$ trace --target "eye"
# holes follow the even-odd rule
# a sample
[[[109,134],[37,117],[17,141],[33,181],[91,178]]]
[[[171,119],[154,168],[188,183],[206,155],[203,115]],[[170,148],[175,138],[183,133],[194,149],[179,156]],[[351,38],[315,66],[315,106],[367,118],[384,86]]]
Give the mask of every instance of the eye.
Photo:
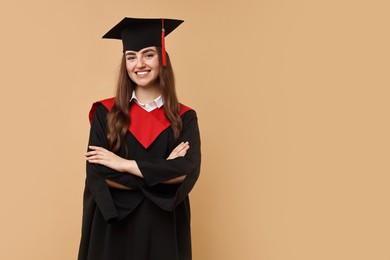
[[[144,57],[148,59],[150,59],[154,57],[155,55],[156,54],[149,52],[151,53],[146,53]]]
[[[127,55],[126,58],[126,60],[133,61],[137,58],[136,57],[131,55]]]

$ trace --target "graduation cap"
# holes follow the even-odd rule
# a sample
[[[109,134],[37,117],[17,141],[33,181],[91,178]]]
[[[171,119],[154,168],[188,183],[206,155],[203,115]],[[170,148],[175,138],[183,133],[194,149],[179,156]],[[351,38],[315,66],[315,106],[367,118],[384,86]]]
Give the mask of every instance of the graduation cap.
[[[123,51],[129,50],[138,51],[144,48],[152,46],[161,47],[162,49],[162,58],[163,66],[166,66],[165,39],[165,37],[180,25],[184,21],[182,20],[159,18],[130,18],[126,17],[116,25],[101,38],[114,39],[121,39],[123,44]]]

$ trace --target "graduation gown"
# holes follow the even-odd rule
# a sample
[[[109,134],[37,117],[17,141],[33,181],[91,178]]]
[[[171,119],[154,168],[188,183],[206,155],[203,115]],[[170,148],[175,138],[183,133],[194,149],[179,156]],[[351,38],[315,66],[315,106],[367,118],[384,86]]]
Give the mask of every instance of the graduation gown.
[[[171,126],[164,113],[163,107],[147,112],[132,101],[130,107],[130,126],[125,138],[125,146],[121,147],[117,154],[124,158],[135,160],[144,178],[138,177],[128,173],[118,172],[102,165],[87,163],[86,168],[86,179],[83,203],[82,233],[78,259],[83,260],[191,260],[190,206],[188,195],[199,176],[201,159],[199,130],[195,111],[181,104],[180,114],[183,124],[182,130],[179,138],[175,140]],[[90,111],[91,131],[90,129],[89,145],[99,146],[108,149],[107,135],[107,114],[116,101],[112,98],[94,103]],[[185,156],[176,158],[172,160],[166,160],[173,149],[181,142],[189,141],[190,147]],[[131,190],[123,190],[111,188],[106,184],[106,179],[116,182],[131,188]],[[184,181],[179,184],[163,184],[163,182],[186,174]]]

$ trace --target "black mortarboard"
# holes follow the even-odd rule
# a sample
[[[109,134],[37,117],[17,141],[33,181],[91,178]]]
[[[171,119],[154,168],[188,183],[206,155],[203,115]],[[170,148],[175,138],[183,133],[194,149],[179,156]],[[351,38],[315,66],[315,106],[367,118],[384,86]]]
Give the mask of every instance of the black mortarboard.
[[[138,51],[144,48],[152,46],[162,47],[162,52],[163,66],[167,65],[166,64],[165,49],[165,42],[164,38],[171,32],[181,24],[184,21],[182,20],[159,18],[130,18],[126,17],[116,25],[108,32],[102,38],[115,39],[121,39],[123,44],[123,51],[130,50],[134,51]]]

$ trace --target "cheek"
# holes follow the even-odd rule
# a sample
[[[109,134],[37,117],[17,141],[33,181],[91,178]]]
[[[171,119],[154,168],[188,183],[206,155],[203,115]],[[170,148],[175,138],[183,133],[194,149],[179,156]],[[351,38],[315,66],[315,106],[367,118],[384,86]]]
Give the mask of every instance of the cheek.
[[[159,71],[160,66],[158,58],[154,61],[153,65],[156,70]]]
[[[156,64],[155,62],[152,66],[153,69],[157,76],[159,75],[160,70],[160,66],[158,62]]]
[[[127,73],[129,77],[132,77],[131,74],[134,68],[135,67],[131,64],[128,63],[130,62],[126,62],[126,67]]]
[[[133,60],[134,61],[128,60],[126,58],[126,67],[127,71],[133,71],[137,64],[137,62]]]
[[[154,79],[158,79],[159,77],[159,68],[155,68],[153,71],[153,75],[152,73]]]

